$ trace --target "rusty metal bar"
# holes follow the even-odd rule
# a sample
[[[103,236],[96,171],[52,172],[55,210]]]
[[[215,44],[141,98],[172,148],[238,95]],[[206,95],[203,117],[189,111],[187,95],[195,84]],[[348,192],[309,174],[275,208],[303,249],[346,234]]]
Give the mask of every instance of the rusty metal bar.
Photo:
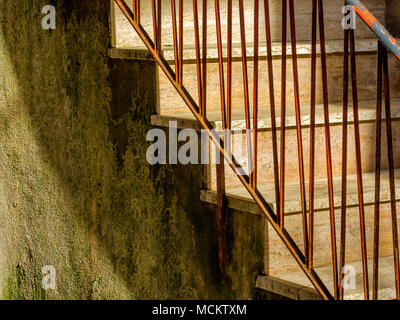
[[[336,240],[336,223],[334,210],[335,206],[334,202],[333,185],[332,159],[331,148],[330,128],[329,117],[328,87],[327,64],[326,57],[325,38],[324,15],[323,4],[323,0],[318,0],[319,24],[321,55],[322,74],[323,92],[324,116],[325,137],[327,170],[328,181],[329,203],[330,222],[331,234],[332,257],[333,271],[333,275],[334,293],[335,299],[339,299],[338,278],[338,270]]]
[[[299,82],[298,70],[297,55],[297,43],[296,39],[295,18],[295,13],[294,0],[289,0],[289,9],[291,32],[292,61],[293,70],[294,92],[295,103],[296,119],[296,126],[298,146],[298,159],[299,165],[300,185],[303,226],[304,248],[305,256],[307,262],[309,253],[308,248],[308,235],[307,212],[306,198],[305,185],[304,164],[303,153],[302,134],[301,115],[300,105]]]
[[[158,31],[157,22],[157,13],[156,0],[152,0],[152,9],[153,27],[153,37],[155,45],[156,48],[158,44],[158,34],[157,29]]]
[[[396,199],[395,180],[394,170],[393,147],[392,127],[392,123],[390,105],[390,89],[389,80],[388,57],[388,53],[386,49],[382,49],[383,75],[383,89],[385,101],[386,130],[387,132],[387,146],[389,170],[390,196],[391,209],[392,219],[392,229],[393,247],[394,263],[395,279],[396,295],[398,300],[400,300],[400,283],[399,260],[398,226],[397,221]]]
[[[269,222],[288,249],[311,282],[324,299],[332,299],[332,295],[317,275],[314,270],[308,268],[306,262],[305,256],[301,251],[287,231],[278,224],[278,219],[270,206],[257,189],[253,189],[250,183],[249,178],[246,174],[244,169],[240,166],[235,158],[227,153],[221,140],[216,132],[212,130],[212,125],[206,119],[202,118],[199,108],[194,100],[184,86],[179,85],[175,79],[175,74],[163,56],[158,54],[154,49],[154,44],[143,27],[137,24],[131,11],[124,0],[114,0],[117,4],[142,40],[149,51],[169,80],[195,117],[199,122],[213,142],[218,148],[221,153],[228,162],[234,172],[238,172],[238,178],[265,215]]]
[[[374,250],[373,265],[373,300],[378,300],[378,286],[379,264],[379,240],[380,230],[379,226],[380,220],[380,193],[381,159],[381,150],[382,128],[382,97],[383,81],[382,76],[383,58],[384,50],[383,46],[379,41],[378,46],[377,89],[376,125],[376,143],[375,166],[375,194],[374,217],[374,245],[373,252]]]
[[[156,0],[152,0],[152,7],[153,27],[154,41],[156,50],[159,54],[161,51],[161,41],[162,43],[161,36],[161,31],[162,23],[161,18],[162,14],[161,9],[161,0],[157,0],[156,4]]]
[[[252,166],[251,183],[255,189],[257,185],[257,152],[258,142],[257,138],[258,130],[258,93],[259,77],[258,73],[259,69],[259,0],[254,0],[254,54],[253,77],[253,132],[253,162]]]
[[[227,202],[226,198],[225,177],[224,158],[221,152],[217,151],[217,155],[219,158],[216,165],[217,189],[217,220],[218,246],[219,268],[221,274],[226,274],[229,261],[228,246],[227,236],[228,232],[227,223]]]
[[[268,72],[269,93],[270,101],[271,130],[272,143],[273,151],[273,170],[274,174],[275,194],[275,200],[277,204],[278,204],[280,197],[279,174],[278,150],[277,135],[276,121],[275,98],[275,90],[274,85],[273,66],[272,47],[271,30],[270,19],[269,0],[264,0],[264,9],[265,23],[266,37]],[[276,205],[276,213],[279,218],[280,215],[280,206]]]
[[[180,85],[184,84],[183,83],[183,34],[184,30],[183,29],[184,24],[183,23],[183,0],[179,0],[179,77],[178,77]]]
[[[133,0],[133,9],[135,18],[137,23],[140,24],[140,0]]]
[[[367,254],[366,240],[365,221],[365,212],[363,194],[363,189],[362,166],[361,157],[360,136],[358,104],[357,80],[356,65],[354,30],[350,29],[350,56],[351,64],[352,84],[354,119],[355,143],[356,162],[357,172],[358,189],[359,207],[360,223],[361,245],[362,256],[363,272],[363,276],[364,294],[365,300],[369,300],[369,284],[368,277]]]
[[[310,178],[309,187],[309,245],[308,264],[309,268],[313,268],[313,259],[314,237],[314,197],[315,155],[315,118],[316,96],[316,74],[317,52],[317,0],[313,0],[312,11],[312,43],[311,66],[311,92],[310,115],[310,149],[309,172],[309,180]]]
[[[343,300],[344,296],[343,279],[343,271],[345,266],[346,238],[346,229],[347,187],[347,160],[348,128],[348,117],[349,83],[349,30],[345,30],[344,35],[344,57],[343,80],[343,112],[342,135],[342,177],[341,200],[341,227],[340,250],[339,286],[339,299]]]
[[[178,44],[177,33],[177,29],[176,10],[176,4],[175,0],[171,0],[171,12],[172,18],[173,38],[174,51],[175,65],[175,82],[176,80],[179,84],[180,83],[179,78],[180,71],[179,63],[180,61],[178,57],[179,53]]]
[[[279,207],[280,207],[278,219],[279,224],[282,229],[284,228],[285,195],[285,155],[286,121],[286,88],[287,52],[287,0],[282,0],[282,49],[281,72],[281,120],[280,149],[280,192]]]
[[[228,18],[227,35],[228,40],[227,45],[227,101],[227,125],[228,129],[231,129],[232,119],[232,43],[233,39],[232,38],[232,27],[233,23],[232,19],[233,9],[232,4],[232,0],[228,0],[227,9]]]
[[[217,37],[218,57],[219,67],[220,89],[221,111],[222,125],[224,130],[227,128],[225,98],[225,88],[224,71],[223,50],[222,45],[221,22],[219,0],[215,0],[215,4],[216,26]]]
[[[228,260],[227,246],[227,242],[226,238],[227,234],[226,213],[227,208],[226,201],[225,178],[224,159],[221,153],[219,151],[219,160],[216,166],[217,174],[217,205],[218,227],[218,244],[219,264],[220,272],[225,275],[226,271],[226,268]],[[220,7],[219,0],[215,0],[216,31],[217,33],[218,60],[219,64],[220,90],[222,127],[227,130],[225,98],[225,88],[223,59],[222,36],[221,26]],[[224,141],[226,141],[228,137],[224,137]],[[226,133],[226,130],[223,131]]]
[[[198,101],[201,111],[202,116],[204,116],[203,109],[203,100],[202,91],[203,93],[202,84],[203,81],[202,76],[201,60],[200,49],[200,40],[199,29],[198,8],[198,4],[197,0],[193,0],[194,25],[195,38],[196,60],[197,77],[198,91]]]
[[[227,112],[227,122],[228,136],[226,140],[226,146],[228,153],[232,152],[231,144],[231,140],[232,132],[231,133],[232,125],[232,40],[232,28],[233,24],[232,17],[233,13],[232,0],[228,0],[227,7],[227,13],[228,17],[227,18],[228,22],[227,31],[227,86],[227,106],[226,104]]]
[[[162,7],[161,0],[158,0],[157,3],[157,25],[157,43],[156,48],[158,53],[162,52],[161,51],[162,45]]]
[[[201,107],[201,113],[204,118],[206,118],[206,109],[207,101],[206,97],[207,87],[207,0],[203,0],[203,4],[202,31],[203,31],[202,38],[203,41],[202,46],[202,73],[203,77],[202,88],[202,98],[203,104]]]
[[[253,162],[252,157],[253,157],[252,148],[253,148],[252,144],[251,125],[250,113],[249,90],[248,82],[247,61],[246,43],[245,24],[244,9],[243,0],[239,0],[240,31],[241,41],[242,63],[243,82],[244,94],[244,101],[245,111],[246,125],[247,145],[248,161],[249,175],[252,174],[254,168],[252,166]]]

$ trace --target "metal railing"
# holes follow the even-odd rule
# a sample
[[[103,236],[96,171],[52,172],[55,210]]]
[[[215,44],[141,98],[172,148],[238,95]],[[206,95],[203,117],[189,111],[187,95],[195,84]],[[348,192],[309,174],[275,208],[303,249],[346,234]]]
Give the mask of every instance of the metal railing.
[[[133,0],[133,11],[124,0],[114,0],[138,34],[160,67],[214,143],[266,217],[306,275],[324,299],[343,299],[344,295],[342,270],[346,262],[346,205],[347,181],[349,85],[351,89],[354,118],[354,128],[359,211],[364,293],[365,299],[370,299],[368,272],[366,234],[361,151],[360,126],[358,104],[356,57],[354,30],[350,29],[344,31],[342,153],[341,213],[339,259],[337,244],[333,182],[332,157],[329,114],[327,60],[323,0],[312,0],[311,61],[311,85],[309,182],[309,206],[306,200],[306,180],[301,118],[301,111],[294,0],[282,0],[281,109],[280,141],[278,145],[278,130],[276,120],[276,108],[269,1],[263,0],[267,54],[269,104],[271,119],[273,165],[275,186],[276,212],[272,209],[258,189],[257,179],[259,96],[259,32],[260,0],[254,0],[254,35],[253,96],[250,95],[246,45],[246,27],[243,0],[236,0],[239,8],[239,21],[233,21],[233,0],[227,0],[227,53],[224,57],[221,25],[220,0],[214,0],[218,56],[222,127],[228,130],[232,128],[232,27],[234,23],[240,25],[241,61],[242,69],[245,118],[247,133],[248,159],[251,173],[247,174],[231,152],[230,137],[226,136],[222,140],[207,119],[207,37],[208,31],[207,0],[192,0],[193,6],[194,39],[196,56],[198,101],[193,98],[185,87],[183,68],[183,0],[171,0],[171,10],[174,57],[174,69],[167,62],[162,53],[162,0],[152,0],[153,36],[149,35],[141,24],[140,0]],[[385,102],[385,108],[392,222],[395,273],[397,298],[400,299],[399,261],[393,151],[389,83],[388,56],[389,52],[399,59],[399,44],[359,0],[347,0],[346,3],[352,6],[359,16],[371,29],[378,38],[378,62],[376,136],[376,167],[373,274],[373,298],[378,299],[378,289],[381,145],[382,117],[382,92]],[[314,247],[315,149],[317,60],[319,56],[321,60],[324,121],[328,186],[330,228],[334,293],[330,292],[314,270]],[[302,221],[304,249],[300,249],[285,227],[285,190],[286,134],[287,44],[288,23],[290,28],[290,36],[295,108]],[[224,164],[217,166],[217,178],[220,269],[224,270],[227,258],[226,245],[224,238],[225,198]],[[198,5],[202,2],[202,24],[200,24]],[[319,37],[320,55],[317,55],[318,33]],[[225,73],[224,62],[228,68]]]

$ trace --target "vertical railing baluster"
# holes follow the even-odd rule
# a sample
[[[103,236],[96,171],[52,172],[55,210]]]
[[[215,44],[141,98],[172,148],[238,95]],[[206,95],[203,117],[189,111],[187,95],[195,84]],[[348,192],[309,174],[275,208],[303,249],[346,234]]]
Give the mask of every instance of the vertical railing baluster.
[[[293,73],[294,91],[295,104],[296,120],[297,142],[298,146],[298,158],[299,166],[300,184],[301,200],[303,227],[304,249],[304,253],[306,261],[308,261],[308,231],[307,216],[306,195],[305,188],[304,165],[303,153],[302,136],[301,114],[300,105],[299,82],[298,70],[297,55],[297,43],[296,39],[295,18],[295,13],[294,0],[289,0],[289,7],[291,36],[292,58]]]
[[[287,0],[282,0],[282,42],[281,75],[281,114],[280,125],[281,129],[280,140],[280,194],[279,205],[280,207],[278,219],[279,224],[282,229],[284,228],[284,221],[285,199],[285,156],[286,148],[285,150],[286,130],[286,82],[287,74],[286,76],[287,62]]]
[[[257,185],[257,150],[258,142],[257,138],[258,128],[258,84],[259,80],[258,76],[259,60],[258,54],[259,56],[259,0],[254,0],[254,54],[253,77],[254,82],[253,87],[253,151],[252,178],[251,180],[253,188],[255,189]]]
[[[341,200],[341,222],[340,255],[339,282],[339,296],[340,300],[344,300],[343,276],[343,272],[345,264],[346,240],[346,223],[347,193],[347,155],[348,133],[348,104],[349,82],[349,30],[345,30],[344,35],[344,58],[343,81],[343,112],[342,135],[342,177]]]
[[[158,54],[160,54],[161,53],[162,43],[162,2],[161,0],[158,0],[157,5],[157,44],[156,49]]]
[[[277,204],[278,204],[280,198],[279,175],[278,149],[277,140],[276,116],[275,103],[275,90],[274,85],[273,66],[272,47],[271,30],[270,19],[269,0],[264,0],[264,10],[265,20],[266,38],[267,50],[268,72],[269,89],[270,105],[271,127],[271,131],[273,152],[273,169],[274,173],[275,193],[275,200]],[[276,214],[279,219],[280,216],[280,206],[278,205],[276,207]]]
[[[179,56],[178,45],[177,25],[176,12],[176,4],[175,0],[171,0],[171,12],[172,18],[173,38],[174,51],[175,69],[175,82],[176,80],[179,84],[180,83],[179,78],[180,72],[179,61],[178,54]]]
[[[387,49],[382,47],[383,55],[383,71],[384,83],[383,87],[385,102],[386,132],[387,130],[387,147],[388,157],[389,171],[390,193],[391,212],[392,218],[392,229],[393,247],[395,279],[396,296],[399,301],[400,299],[400,283],[399,260],[398,228],[397,219],[396,201],[395,178],[394,170],[393,147],[392,127],[392,123],[390,105],[390,89],[389,80],[388,57]]]
[[[215,0],[215,5],[216,25],[217,39],[218,57],[219,67],[220,89],[221,112],[222,125],[224,130],[225,129],[227,128],[226,123],[226,118],[225,95],[225,90],[224,69],[223,52],[222,43],[221,22],[219,2],[219,0]]]
[[[245,24],[244,9],[243,0],[239,0],[240,31],[241,40],[242,62],[243,82],[244,94],[245,116],[246,120],[247,142],[247,147],[249,175],[253,172],[252,149],[251,122],[250,115],[249,94],[248,81],[247,62],[246,43]]]
[[[225,181],[224,162],[224,157],[220,154],[220,160],[217,166],[217,180],[218,188],[217,186],[218,210],[218,232],[220,271],[225,274],[225,272],[227,257],[227,251],[226,244],[227,246],[226,236],[227,232],[226,227],[226,208],[227,210],[226,201]],[[220,89],[221,111],[222,126],[224,130],[223,142],[227,141],[226,131],[227,127],[225,97],[225,85],[223,59],[222,35],[221,26],[220,5],[219,0],[215,0],[215,7],[216,25],[217,39],[218,57],[219,67]]]
[[[204,118],[203,107],[202,84],[203,80],[202,79],[202,74],[200,48],[199,22],[198,15],[198,4],[197,0],[193,0],[194,23],[195,40],[196,60],[197,75],[198,89],[198,100],[201,116],[202,114],[203,120]]]
[[[157,17],[157,11],[156,0],[152,0],[152,11],[153,25],[153,29],[154,47],[157,48],[158,46],[158,41],[159,43],[158,34]]]
[[[227,18],[228,21],[227,30],[227,71],[227,122],[228,136],[226,141],[226,145],[228,153],[231,157],[232,150],[231,146],[232,132],[231,133],[232,127],[232,27],[233,23],[232,19],[233,11],[232,4],[232,0],[228,0],[227,7],[227,13],[228,17]]]
[[[362,166],[361,157],[360,134],[359,121],[358,102],[357,83],[355,47],[354,30],[350,29],[350,52],[351,66],[352,82],[353,104],[354,121],[355,141],[355,146],[357,174],[358,188],[359,208],[360,222],[361,244],[362,257],[363,271],[363,278],[364,294],[365,300],[369,300],[369,288],[367,258],[366,238],[365,223],[365,212],[363,194],[363,187]]]
[[[313,255],[314,233],[314,178],[315,174],[314,170],[315,164],[315,118],[316,96],[316,75],[317,53],[317,0],[313,0],[312,11],[312,43],[311,66],[311,88],[310,121],[310,141],[309,180],[310,178],[309,187],[309,245],[308,266],[311,270],[313,267]]]
[[[183,31],[184,33],[183,26],[184,28],[183,19],[183,0],[179,0],[179,82],[181,86],[183,83],[183,35],[184,37]]]
[[[320,37],[321,57],[322,73],[323,93],[324,115],[325,140],[326,148],[326,156],[328,180],[329,202],[330,221],[331,235],[332,257],[333,270],[334,292],[335,300],[339,297],[338,291],[339,291],[338,287],[337,254],[336,231],[335,208],[334,202],[333,183],[332,160],[331,146],[329,113],[328,88],[327,65],[326,57],[325,38],[324,15],[323,4],[323,0],[318,0],[319,18],[319,29]]]
[[[136,0],[136,20],[139,25],[140,23],[140,0]]]
[[[206,118],[206,113],[207,99],[206,95],[207,89],[207,25],[208,21],[207,16],[207,0],[203,0],[203,14],[202,21],[203,19],[202,28],[203,33],[202,36],[203,40],[202,47],[202,74],[203,78],[202,89],[202,102],[203,100],[202,113],[203,117]]]
[[[228,233],[227,222],[227,201],[226,196],[225,173],[225,166],[224,157],[220,151],[221,150],[217,150],[217,162],[216,166],[217,186],[217,227],[218,247],[219,269],[221,274],[226,274],[229,259],[228,250],[228,244],[227,237]]]
[[[382,119],[382,96],[383,82],[382,76],[383,56],[384,52],[381,44],[378,40],[378,63],[377,70],[377,96],[376,119],[376,143],[375,166],[375,193],[374,216],[374,234],[373,257],[373,300],[377,300],[378,298],[379,253],[380,219],[380,193],[381,159]]]
[[[137,24],[140,24],[140,0],[133,0],[133,10],[132,10],[134,13],[134,18]]]

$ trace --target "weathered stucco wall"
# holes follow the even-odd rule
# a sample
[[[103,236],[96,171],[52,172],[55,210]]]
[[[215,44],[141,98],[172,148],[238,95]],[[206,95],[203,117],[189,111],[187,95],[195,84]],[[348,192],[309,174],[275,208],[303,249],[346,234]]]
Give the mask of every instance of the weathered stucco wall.
[[[233,271],[229,278],[219,277],[217,271],[216,231],[214,209],[201,205],[199,193],[203,183],[203,168],[199,166],[172,166],[150,167],[146,162],[145,153],[148,146],[145,141],[151,115],[155,109],[155,65],[151,62],[139,62],[124,60],[110,60],[106,54],[110,44],[109,20],[109,2],[104,0],[68,0],[60,1],[40,0],[6,1],[0,2],[0,291],[0,297],[6,299],[112,299],[241,298],[254,297],[255,277],[262,269],[261,224],[258,217],[231,215]],[[52,31],[42,30],[40,9],[48,3],[57,7],[57,29]],[[57,290],[43,291],[41,267],[52,264],[57,270]]]

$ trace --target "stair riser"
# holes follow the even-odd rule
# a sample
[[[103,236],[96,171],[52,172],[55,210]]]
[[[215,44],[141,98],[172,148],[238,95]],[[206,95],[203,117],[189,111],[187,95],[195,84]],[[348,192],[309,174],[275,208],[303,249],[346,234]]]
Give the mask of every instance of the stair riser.
[[[343,6],[343,0],[331,0],[325,2],[325,21],[326,39],[338,39],[338,31],[342,28],[341,23],[343,15],[341,11]],[[295,1],[296,19],[296,33],[299,41],[311,41],[311,25],[312,1]],[[120,10],[116,9],[116,23],[117,47],[135,47],[143,45],[138,37],[132,37],[132,28],[124,17]],[[281,41],[282,25],[281,10],[282,4],[281,0],[270,0],[271,30],[272,41]],[[193,1],[184,1],[184,42],[185,46],[194,47],[194,36],[193,5]],[[171,10],[171,0],[162,0],[162,18],[163,22],[162,35],[162,39],[163,45],[173,45]],[[246,39],[249,43],[253,42],[254,35],[254,24],[253,20],[254,12],[253,8],[254,4],[253,0],[244,0],[246,31]],[[208,35],[207,40],[209,45],[216,45],[217,41],[216,36],[215,11],[214,0],[208,0]],[[151,1],[141,1],[141,23],[147,31],[150,36],[153,37],[153,29]],[[384,22],[385,3],[379,0],[368,0],[364,1],[367,6],[383,24]],[[233,0],[233,43],[240,43],[240,32],[238,2]],[[222,38],[225,43],[227,40],[227,6],[225,1],[220,1],[220,7]],[[261,43],[265,41],[265,23],[263,2],[260,0],[260,23],[259,34]],[[359,19],[356,26],[358,31],[355,34],[357,38],[367,38],[371,36],[371,32]],[[199,5],[199,12],[200,26],[202,22],[202,1],[198,1]],[[288,21],[288,40],[290,35],[289,20]],[[127,4],[131,5],[131,0]]]
[[[357,61],[358,94],[359,100],[368,100],[375,99],[376,93],[377,55],[373,53],[358,55]],[[184,113],[189,110],[167,78],[159,70],[160,106],[160,114]],[[328,86],[329,102],[334,103],[343,101],[343,55],[329,55],[327,59],[328,71]],[[221,110],[219,70],[218,62],[208,64],[207,91],[207,111]],[[311,93],[311,60],[309,56],[298,58],[300,97],[301,104],[309,104]],[[232,85],[232,108],[244,109],[244,100],[242,70],[242,65],[241,61],[235,61],[232,67],[233,80]],[[270,106],[267,60],[261,60],[259,67],[259,106]],[[184,85],[197,103],[198,100],[197,73],[196,64],[185,64],[184,69]],[[390,67],[391,97],[400,97],[400,64],[390,57]],[[281,105],[281,62],[279,58],[273,61],[274,73],[275,99],[277,107]],[[289,58],[287,66],[286,98],[288,106],[294,106],[294,91],[292,67],[292,62]],[[316,96],[317,103],[323,103],[320,59],[318,59],[317,69]],[[249,97],[251,107],[253,103],[253,62],[249,61],[248,65]],[[225,74],[227,69],[225,64]]]
[[[260,151],[258,154],[258,179],[259,183],[274,182],[273,168],[272,132],[259,132],[259,138],[258,147]],[[374,123],[362,123],[360,127],[362,166],[363,172],[373,172],[375,169],[375,132],[376,128]],[[299,174],[297,144],[297,131],[293,129],[286,130],[286,148],[285,177],[286,181],[294,181],[299,179]],[[331,140],[333,176],[340,176],[342,172],[342,125],[335,125],[330,127],[331,133]],[[325,131],[323,127],[316,128],[315,143],[315,178],[326,177],[326,162]],[[354,125],[348,125],[348,157],[347,166],[348,174],[356,174],[356,161],[354,131]],[[309,168],[310,142],[309,127],[302,130],[303,138],[303,148],[305,171],[306,178],[309,176]],[[387,154],[386,129],[386,125],[382,124],[382,154],[381,165],[383,170],[388,167]],[[226,164],[225,169],[226,185],[231,187],[240,186],[240,182],[230,167]],[[400,121],[392,121],[393,143],[396,147],[400,140]],[[210,165],[209,172],[209,181],[211,189],[216,190],[216,174],[215,165]],[[237,152],[232,152],[242,165],[246,159],[246,139],[245,134],[242,134],[242,146],[243,154],[240,158]],[[400,163],[400,148],[393,148],[395,165]],[[278,130],[278,160],[279,158],[280,133]],[[211,154],[215,154],[215,148],[212,146]]]
[[[265,224],[265,253],[264,257],[265,269],[265,274],[277,276],[287,271],[298,271],[299,267],[284,245],[270,225]],[[332,263],[331,238],[329,215],[328,211],[315,213],[314,250],[314,267],[325,266]],[[346,264],[351,264],[351,262],[362,260],[359,221],[359,208],[347,208],[346,256]],[[392,227],[390,204],[381,204],[380,227],[380,244],[379,251],[381,257],[393,255],[392,242]],[[287,216],[285,222],[285,226],[288,231],[300,248],[304,250],[303,234],[302,227],[301,215]],[[365,212],[367,247],[368,258],[373,258],[374,206],[365,206]],[[337,251],[339,258],[340,242],[340,209],[335,210],[336,219]],[[396,210],[400,209],[399,203]],[[371,264],[368,268],[372,268]]]

